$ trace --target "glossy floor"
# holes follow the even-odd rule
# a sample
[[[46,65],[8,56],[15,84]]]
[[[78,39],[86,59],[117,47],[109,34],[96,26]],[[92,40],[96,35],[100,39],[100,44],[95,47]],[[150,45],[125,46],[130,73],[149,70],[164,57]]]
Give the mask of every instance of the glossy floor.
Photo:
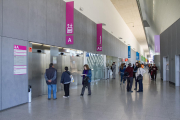
[[[146,73],[144,77],[144,93],[138,93],[134,91],[133,93],[127,93],[125,84],[120,86],[119,76],[116,80],[102,80],[93,84],[92,85],[92,96],[87,96],[87,89],[86,89],[84,97],[81,98],[79,97],[82,86],[79,86],[70,90],[70,98],[66,99],[62,98],[64,92],[62,91],[57,94],[58,98],[57,100],[52,100],[48,101],[47,96],[43,96],[33,99],[31,104],[29,103],[12,108],[8,109],[4,111],[0,112],[0,120],[180,120],[180,93],[179,87],[176,88],[172,85],[170,85],[166,82],[161,82],[159,75],[156,82],[150,80],[147,73]],[[134,83],[133,88],[134,90]]]

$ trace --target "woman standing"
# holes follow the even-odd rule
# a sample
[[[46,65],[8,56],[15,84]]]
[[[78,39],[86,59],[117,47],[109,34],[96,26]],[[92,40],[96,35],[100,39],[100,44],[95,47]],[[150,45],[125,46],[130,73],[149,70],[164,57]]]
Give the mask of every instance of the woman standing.
[[[64,94],[63,98],[68,98],[69,96],[69,88],[71,80],[70,75],[72,74],[68,71],[68,67],[65,67],[65,71],[62,73],[61,80],[61,84],[64,84],[64,88],[65,96]]]
[[[143,79],[143,75],[146,71],[141,67],[141,64],[139,64],[138,67],[138,69],[136,73],[136,78],[139,82],[139,91],[136,92],[143,92],[143,82],[142,84]]]
[[[124,78],[124,72],[126,68],[125,68],[123,63],[122,63],[120,68],[119,71],[119,72],[121,76],[121,81],[120,86],[122,84],[122,80],[124,85],[123,76]]]
[[[81,95],[81,98],[84,94],[84,93],[86,86],[88,87],[88,95],[91,95],[91,79],[92,73],[91,75],[91,70],[87,64],[85,64],[84,67],[83,73],[82,74],[83,80],[86,78],[84,77],[88,77],[88,81],[87,85],[84,83],[84,80],[83,83],[82,81],[83,87],[81,93],[80,97]]]

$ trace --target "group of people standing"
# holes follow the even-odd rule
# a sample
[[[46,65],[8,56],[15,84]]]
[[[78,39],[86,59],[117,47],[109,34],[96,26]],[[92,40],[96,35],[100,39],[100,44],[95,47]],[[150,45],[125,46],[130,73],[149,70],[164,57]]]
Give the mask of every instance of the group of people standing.
[[[135,66],[133,65],[132,67],[131,63],[129,63],[127,68],[125,67],[125,63],[122,63],[120,69],[119,68],[119,73],[121,76],[121,81],[120,85],[121,85],[123,81],[123,85],[125,81],[127,78],[127,91],[129,92],[133,92],[132,89],[133,82],[133,78],[135,78],[135,89],[133,90],[137,90],[137,83],[139,83],[139,90],[136,92],[143,92],[143,75],[146,71],[143,69],[141,64],[137,62],[136,62]]]
[[[51,100],[51,90],[53,90],[53,99],[56,100],[57,98],[56,94],[57,80],[57,71],[54,67],[53,63],[51,63],[50,62],[48,70],[47,68],[44,76],[46,81],[46,82],[48,86],[48,100]],[[82,81],[82,85],[83,85],[80,96],[82,97],[84,94],[86,86],[88,89],[88,95],[91,95],[91,79],[92,73],[91,75],[91,70],[87,64],[85,64],[84,67],[84,69],[81,76],[82,76],[83,80]],[[63,98],[69,98],[69,89],[71,81],[71,74],[68,70],[68,67],[65,67],[65,71],[62,74],[60,83],[63,85],[64,85],[64,89],[65,95],[64,94]],[[84,80],[85,78],[87,81],[86,83]]]

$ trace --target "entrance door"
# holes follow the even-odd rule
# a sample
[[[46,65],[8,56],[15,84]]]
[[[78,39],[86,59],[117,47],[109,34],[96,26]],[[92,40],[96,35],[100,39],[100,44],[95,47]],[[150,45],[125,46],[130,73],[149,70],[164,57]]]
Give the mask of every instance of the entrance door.
[[[163,81],[169,81],[169,58],[167,57],[163,57]]]
[[[180,56],[178,55],[176,55],[175,58],[175,82],[176,86],[180,86],[180,76],[179,78],[180,70]]]

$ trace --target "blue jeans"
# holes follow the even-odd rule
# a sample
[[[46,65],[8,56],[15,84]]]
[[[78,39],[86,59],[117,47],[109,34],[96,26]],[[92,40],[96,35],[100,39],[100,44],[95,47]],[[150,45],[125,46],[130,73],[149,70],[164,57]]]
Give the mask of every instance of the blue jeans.
[[[124,73],[121,73],[121,82],[122,82],[124,75]],[[124,84],[124,81],[123,82]]]
[[[53,89],[53,98],[56,99],[56,84],[50,84],[52,85],[48,85],[48,98],[51,98],[51,89]]]
[[[143,91],[143,87],[142,80],[139,80],[139,91]]]

